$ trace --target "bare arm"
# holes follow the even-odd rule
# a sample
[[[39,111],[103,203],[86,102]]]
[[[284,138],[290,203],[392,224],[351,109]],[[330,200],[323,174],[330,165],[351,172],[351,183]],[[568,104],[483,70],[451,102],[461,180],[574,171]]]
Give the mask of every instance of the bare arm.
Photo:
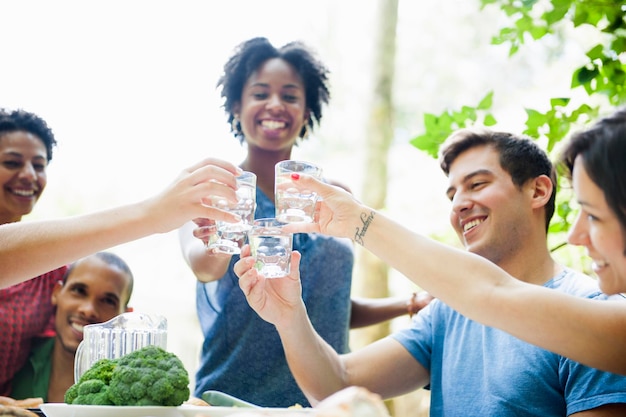
[[[362,298],[360,297],[352,297],[351,302],[351,315],[350,328],[355,329],[381,323],[404,315],[412,316],[418,312],[430,302],[433,298],[427,292],[412,293],[409,297]]]
[[[490,262],[476,255],[442,244],[410,231],[401,225],[365,206],[343,191],[305,176],[292,182],[298,187],[317,190],[323,198],[317,223],[306,225],[291,225],[292,231],[319,232],[341,237],[349,237],[375,254],[435,297],[440,299],[468,317],[486,325],[502,329],[521,339],[590,366],[612,372],[626,374],[626,356],[622,354],[626,342],[626,303],[586,300],[518,281]]]
[[[206,159],[183,171],[176,180],[156,196],[140,202],[80,216],[46,221],[13,223],[0,226],[0,288],[15,284],[66,264],[94,252],[156,233],[164,233],[175,229],[190,219],[198,217],[206,217],[228,221],[236,221],[235,217],[231,214],[202,204],[202,199],[210,195],[220,195],[232,201],[236,198],[234,189],[236,185],[235,176],[237,169],[234,165],[215,159]]]
[[[210,282],[220,279],[227,271],[231,256],[226,254],[216,253],[212,253],[206,249],[206,240],[202,240],[199,236],[195,235],[194,231],[198,229],[198,225],[192,221],[182,226],[179,230],[179,239],[183,256],[187,264],[191,269],[198,280],[202,282]]]
[[[297,317],[293,324],[283,327],[277,327],[291,372],[302,390],[313,405],[340,390],[349,386],[363,387],[386,398],[395,397],[425,386],[429,380],[429,374],[398,341],[389,337],[377,341],[357,351],[340,356],[316,333],[308,319]],[[302,314],[307,315],[305,310]]]
[[[577,413],[571,414],[570,417],[620,417],[626,415],[626,404],[622,403],[614,403],[605,405],[589,410]]]
[[[306,308],[301,298],[301,288],[298,269],[301,254],[297,252],[292,253],[291,276],[278,279],[265,279],[253,268],[254,259],[249,256],[249,247],[245,246],[242,252],[242,258],[235,266],[235,272],[240,278],[240,286],[252,308],[265,320],[275,325],[281,339],[290,369],[300,387],[313,405],[334,393],[349,386],[362,386],[385,397],[399,395],[426,384],[429,376],[425,369],[396,341],[390,338],[384,339],[356,352],[344,355],[340,355],[319,336],[313,327],[307,315]]]

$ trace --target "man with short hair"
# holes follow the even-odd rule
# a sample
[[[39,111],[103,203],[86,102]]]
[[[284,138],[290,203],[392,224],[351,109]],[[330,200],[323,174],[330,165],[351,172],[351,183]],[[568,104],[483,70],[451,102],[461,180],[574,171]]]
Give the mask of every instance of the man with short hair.
[[[55,335],[38,339],[34,342],[28,362],[16,375],[12,382],[13,388],[11,396],[17,399],[42,397],[45,402],[63,402],[66,390],[74,383],[74,360],[77,348],[83,337],[83,329],[86,325],[108,321],[118,315],[131,310],[128,306],[133,286],[133,275],[127,264],[118,256],[109,252],[100,252],[74,262],[69,268],[62,281],[57,283],[52,295],[52,304],[56,307],[55,318]]]
[[[626,377],[599,371],[524,342],[497,329],[484,326],[463,316],[439,300],[433,301],[415,317],[410,327],[354,352],[339,355],[316,335],[298,293],[298,268],[292,268],[292,275],[279,283],[265,282],[265,292],[247,298],[252,307],[266,320],[274,324],[281,338],[292,373],[312,404],[347,386],[362,386],[388,399],[428,385],[431,392],[431,416],[626,416]],[[554,211],[556,184],[553,166],[545,152],[529,139],[502,132],[462,130],[452,135],[443,147],[441,165],[449,180],[447,194],[452,203],[450,221],[466,249],[493,262],[520,280],[577,296],[599,300],[604,298],[594,279],[558,264],[552,257],[547,245],[547,228]],[[250,295],[255,284],[253,279],[242,279],[253,275],[251,259],[243,257],[235,268],[245,293]],[[292,266],[297,265],[300,255],[295,253]],[[615,300],[597,302],[625,302],[621,296]]]

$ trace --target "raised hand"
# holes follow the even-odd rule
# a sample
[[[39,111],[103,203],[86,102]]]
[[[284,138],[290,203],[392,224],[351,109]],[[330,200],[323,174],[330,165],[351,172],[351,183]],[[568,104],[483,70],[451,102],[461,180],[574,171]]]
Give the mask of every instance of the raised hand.
[[[217,231],[216,224],[214,220],[205,218],[198,218],[193,220],[197,227],[192,232],[194,237],[201,240],[205,245],[205,246],[209,244],[211,237],[215,235]]]
[[[233,222],[238,221],[238,216],[211,206],[204,201],[210,196],[219,196],[231,202],[236,202],[236,175],[241,171],[235,166],[225,161],[213,158],[207,158],[182,171],[173,183],[172,183],[160,193],[146,201],[148,213],[153,222],[154,231],[166,232],[174,229],[193,218],[205,218]]]
[[[292,183],[287,186],[294,186],[301,190],[311,190],[317,192],[320,198],[317,204],[315,223],[296,223],[288,225],[285,230],[291,232],[312,232],[321,233],[333,236],[351,238],[359,243],[369,223],[371,210],[359,203],[350,193],[339,187],[327,184],[307,175],[292,174]]]
[[[255,260],[250,254],[249,244],[242,247],[241,258],[234,266],[234,272],[239,278],[239,285],[252,309],[254,309],[261,318],[279,327],[287,325],[294,316],[294,312],[304,307],[301,296],[302,290],[300,280],[299,266],[301,257],[299,252],[293,251],[291,256],[290,275],[282,278],[273,278],[267,279],[254,268]]]

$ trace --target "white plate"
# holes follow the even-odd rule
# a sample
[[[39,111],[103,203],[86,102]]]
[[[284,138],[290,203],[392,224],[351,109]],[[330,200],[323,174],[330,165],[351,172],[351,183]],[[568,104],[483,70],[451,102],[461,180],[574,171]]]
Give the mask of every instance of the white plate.
[[[256,409],[231,407],[183,405],[176,407],[146,406],[103,406],[81,405],[73,405],[62,403],[44,403],[39,407],[47,417],[201,417],[224,417],[239,413],[252,411],[256,414],[262,414],[270,416],[277,415],[282,415],[286,413],[293,414],[310,414],[314,410],[310,408],[262,408]]]

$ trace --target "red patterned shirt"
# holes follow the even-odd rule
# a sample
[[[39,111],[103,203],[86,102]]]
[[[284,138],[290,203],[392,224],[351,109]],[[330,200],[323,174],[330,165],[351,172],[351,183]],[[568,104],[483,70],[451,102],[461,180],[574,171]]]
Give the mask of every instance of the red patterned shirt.
[[[48,332],[53,319],[54,311],[51,301],[52,291],[56,283],[62,279],[67,267],[60,268],[19,284],[0,290],[0,395],[7,396],[11,393],[11,381],[15,374],[25,363],[29,355],[33,338]]]

